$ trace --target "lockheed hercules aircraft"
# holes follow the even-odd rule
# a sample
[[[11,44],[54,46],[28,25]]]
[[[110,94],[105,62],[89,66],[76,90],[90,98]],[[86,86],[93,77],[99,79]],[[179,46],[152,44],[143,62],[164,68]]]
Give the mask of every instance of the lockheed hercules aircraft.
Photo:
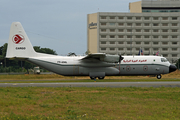
[[[100,79],[104,79],[105,76],[137,76],[144,75],[142,76],[150,75],[157,76],[158,79],[161,79],[161,74],[167,74],[176,70],[176,66],[172,65],[168,62],[166,58],[159,56],[131,56],[111,55],[103,53],[98,53],[90,54],[86,56],[62,56],[52,55],[40,53],[35,52],[31,43],[22,26],[20,22],[13,22],[11,26],[9,38],[7,51],[6,58],[9,58],[22,59],[37,65],[48,70],[61,75],[68,76],[90,76],[91,79],[99,78]]]

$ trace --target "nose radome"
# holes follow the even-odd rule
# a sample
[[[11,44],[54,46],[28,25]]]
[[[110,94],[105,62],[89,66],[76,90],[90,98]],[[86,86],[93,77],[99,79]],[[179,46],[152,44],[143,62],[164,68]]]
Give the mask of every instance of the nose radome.
[[[170,65],[169,68],[169,73],[173,72],[177,70],[177,67],[174,65]]]

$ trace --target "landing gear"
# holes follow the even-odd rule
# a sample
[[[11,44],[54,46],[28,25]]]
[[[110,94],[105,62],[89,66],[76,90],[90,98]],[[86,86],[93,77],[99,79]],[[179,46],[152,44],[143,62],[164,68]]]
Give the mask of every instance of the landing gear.
[[[161,79],[162,76],[161,75],[157,75],[157,79]]]
[[[93,80],[97,78],[96,77],[90,77],[92,81]]]
[[[92,80],[96,79],[96,77],[90,77],[91,81]],[[104,79],[104,77],[98,77],[99,81],[100,80]]]
[[[102,80],[103,79],[105,78],[103,77],[98,77],[98,79]]]

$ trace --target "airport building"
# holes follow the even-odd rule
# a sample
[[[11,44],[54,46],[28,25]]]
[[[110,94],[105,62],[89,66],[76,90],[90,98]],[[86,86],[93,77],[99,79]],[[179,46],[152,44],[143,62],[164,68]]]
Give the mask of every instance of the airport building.
[[[180,0],[144,0],[136,2],[129,3],[129,7],[130,13],[112,12],[100,12],[87,15],[87,48],[90,53],[99,53],[97,52],[104,53],[113,54],[134,55],[138,55],[140,49],[142,49],[144,55],[152,55],[157,53],[158,51],[160,56],[161,55],[165,57],[171,62],[172,62],[180,58],[180,4]]]

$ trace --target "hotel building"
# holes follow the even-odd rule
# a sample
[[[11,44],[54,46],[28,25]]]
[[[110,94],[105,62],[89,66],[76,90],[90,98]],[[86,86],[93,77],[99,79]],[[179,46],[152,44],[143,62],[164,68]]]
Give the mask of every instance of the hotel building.
[[[180,0],[144,0],[136,2],[129,3],[129,7],[130,13],[112,12],[100,12],[87,15],[87,48],[90,53],[104,53],[113,54],[134,55],[138,55],[140,49],[144,50],[143,51],[144,55],[151,55],[156,54],[159,50],[159,54],[165,57],[171,62],[172,62],[180,58],[180,47],[179,49],[180,43]]]

